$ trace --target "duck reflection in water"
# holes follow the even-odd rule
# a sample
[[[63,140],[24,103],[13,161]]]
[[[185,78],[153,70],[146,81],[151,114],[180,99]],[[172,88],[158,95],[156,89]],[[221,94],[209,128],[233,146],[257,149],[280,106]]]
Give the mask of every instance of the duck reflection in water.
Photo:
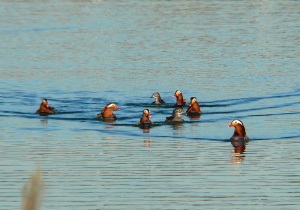
[[[112,122],[116,120],[117,118],[113,111],[116,111],[121,109],[114,103],[110,103],[106,105],[98,115],[97,113],[97,118],[98,120],[102,120],[109,123],[110,122]]]
[[[43,99],[38,110],[35,112],[43,116],[46,116],[50,114],[56,113],[58,111],[55,108],[50,106],[47,100],[48,99]]]
[[[184,125],[181,123],[174,123],[172,124],[173,130],[180,130],[184,129]]]
[[[40,120],[41,124],[46,125],[48,124],[48,119],[42,119]]]
[[[230,139],[232,145],[234,149],[234,152],[232,158],[232,162],[236,163],[240,163],[244,160],[245,156],[244,153],[247,145],[249,141],[249,137],[247,136],[245,127],[242,121],[235,119],[229,125],[229,127],[234,127],[234,132],[231,138]]]
[[[143,130],[143,133],[150,133],[150,126],[140,126],[142,125],[138,126]]]
[[[245,153],[246,146],[248,143],[248,141],[247,140],[243,140],[231,139],[231,143],[234,149],[233,154],[232,152],[232,157],[231,159],[233,163],[240,163],[244,160],[245,156],[244,151]]]
[[[144,138],[144,146],[148,148],[152,147],[151,146],[151,142],[149,137],[148,136],[145,140]]]

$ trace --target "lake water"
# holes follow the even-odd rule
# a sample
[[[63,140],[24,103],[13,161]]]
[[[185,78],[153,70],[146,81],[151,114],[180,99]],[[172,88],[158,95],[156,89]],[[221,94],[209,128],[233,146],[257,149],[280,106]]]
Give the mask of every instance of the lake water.
[[[123,1],[0,1],[0,27],[0,161],[0,210],[21,209],[21,189],[37,166],[41,167],[46,185],[42,210],[118,209],[299,209],[300,161],[300,85],[299,81],[300,47],[300,1],[195,1],[141,1],[137,0]],[[197,97],[203,113],[199,119],[190,119],[184,115],[185,123],[175,126],[164,123],[165,118],[171,115],[175,101],[173,94],[179,88],[187,100],[193,96]],[[241,155],[229,140],[234,130],[227,125],[235,118],[243,120],[251,140],[243,146],[245,150]],[[118,118],[113,124],[97,121],[96,116],[108,102],[115,102],[121,109],[115,112]],[[150,109],[155,125],[149,130],[143,130],[136,126],[144,108]],[[43,98],[47,98],[50,104],[58,110],[57,114],[45,117],[34,114]],[[159,107],[152,105],[151,94],[158,91],[167,104]]]

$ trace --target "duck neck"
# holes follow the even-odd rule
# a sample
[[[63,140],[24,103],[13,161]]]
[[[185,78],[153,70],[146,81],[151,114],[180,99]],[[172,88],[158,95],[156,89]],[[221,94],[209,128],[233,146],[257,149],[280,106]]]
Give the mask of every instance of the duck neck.
[[[140,121],[142,123],[147,123],[151,122],[148,116],[144,115],[143,115]]]
[[[195,103],[191,104],[192,105],[188,108],[187,112],[193,112],[200,113],[201,111],[200,112],[200,107],[198,103]]]
[[[115,116],[112,109],[110,109],[106,107],[105,107],[103,111],[102,112],[102,116],[105,118],[114,118]]]
[[[243,138],[246,134],[245,128],[242,126],[239,125],[235,127],[234,137],[235,136],[243,136]]]

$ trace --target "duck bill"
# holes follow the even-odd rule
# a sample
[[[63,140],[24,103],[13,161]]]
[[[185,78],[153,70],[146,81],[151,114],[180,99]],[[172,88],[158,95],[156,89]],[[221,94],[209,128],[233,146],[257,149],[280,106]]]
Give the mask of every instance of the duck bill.
[[[120,108],[116,106],[115,109],[116,110],[120,110]]]
[[[229,124],[228,127],[234,127],[234,125],[233,124]]]

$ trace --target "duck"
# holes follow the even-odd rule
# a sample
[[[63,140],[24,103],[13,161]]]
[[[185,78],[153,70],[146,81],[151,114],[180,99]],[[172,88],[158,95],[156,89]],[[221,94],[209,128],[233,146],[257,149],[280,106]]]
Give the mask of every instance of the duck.
[[[189,108],[187,109],[186,114],[189,116],[199,116],[201,113],[201,111],[199,103],[197,102],[197,98],[195,97],[191,97],[190,100]]]
[[[186,105],[186,100],[187,99],[183,98],[183,95],[181,91],[180,90],[176,90],[174,94],[174,97],[176,97],[176,100],[175,107],[179,106],[181,107]]]
[[[149,119],[151,116],[151,114],[149,109],[144,109],[143,112],[142,117],[141,117],[139,122],[137,124],[141,127],[149,127],[153,124],[155,124]]]
[[[235,119],[227,126],[231,127],[235,127],[233,128],[235,129],[233,134],[231,138],[229,139],[232,140],[249,140],[249,137],[247,136],[245,127],[242,121],[237,119]]]
[[[43,99],[38,110],[35,112],[41,115],[47,115],[52,114],[57,112],[57,110],[49,105],[48,101],[47,99]]]
[[[154,92],[150,98],[155,98],[155,101],[151,103],[153,104],[160,105],[161,104],[165,104],[164,100],[162,100],[160,94],[158,92]]]
[[[110,103],[108,104],[104,107],[103,108],[101,112],[102,113],[97,114],[97,119],[102,119],[100,118],[110,120],[115,120],[117,119],[115,113],[114,115],[113,111],[121,110],[120,109],[115,103]]]
[[[180,117],[181,114],[185,114],[185,113],[182,107],[177,107],[173,110],[172,115],[173,116],[167,117],[166,116],[165,122],[178,123],[186,121]]]

